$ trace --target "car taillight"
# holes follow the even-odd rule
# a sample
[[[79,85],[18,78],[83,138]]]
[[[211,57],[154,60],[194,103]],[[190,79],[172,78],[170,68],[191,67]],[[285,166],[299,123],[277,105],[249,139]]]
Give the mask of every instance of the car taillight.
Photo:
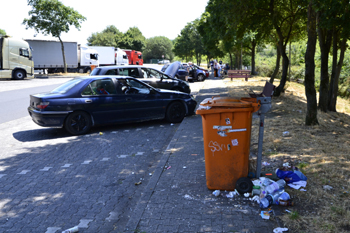
[[[45,109],[49,104],[49,102],[41,102],[37,104],[36,107],[36,108],[41,109]]]

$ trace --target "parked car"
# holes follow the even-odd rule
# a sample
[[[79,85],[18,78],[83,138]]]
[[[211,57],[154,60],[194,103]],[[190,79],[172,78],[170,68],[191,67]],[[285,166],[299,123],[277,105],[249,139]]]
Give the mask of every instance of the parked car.
[[[117,75],[128,76],[136,78],[156,88],[181,91],[182,92],[189,93],[191,92],[190,87],[188,83],[182,80],[175,78],[158,70],[152,68],[136,65],[130,65],[126,66],[112,66],[98,67],[93,70],[90,75],[92,76],[101,75]]]
[[[161,60],[157,62],[159,63],[157,64],[166,64],[171,62],[168,60]]]
[[[209,78],[209,71],[206,69],[201,67],[194,64],[192,65],[193,69],[192,67],[192,73],[190,70],[190,74],[189,74],[192,79],[193,80],[200,81],[204,81],[208,76]]]
[[[175,62],[166,64],[162,67],[161,71],[170,76],[174,78],[180,79],[185,81],[186,79],[184,78],[190,74],[188,73],[187,69],[178,61]]]
[[[45,127],[63,127],[70,133],[74,135],[87,134],[93,125],[142,121],[158,119],[165,119],[170,122],[177,123],[182,121],[185,116],[193,114],[197,104],[192,95],[185,93],[176,91],[157,89],[135,78],[119,76],[86,76],[75,78],[61,85],[48,93],[30,95],[30,104],[28,111],[34,122],[39,125]]]

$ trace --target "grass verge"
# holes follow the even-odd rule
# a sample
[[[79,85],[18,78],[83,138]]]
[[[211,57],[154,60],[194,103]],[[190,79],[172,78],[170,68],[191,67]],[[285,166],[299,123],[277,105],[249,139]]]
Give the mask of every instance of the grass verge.
[[[317,116],[320,125],[312,126],[305,126],[305,120],[307,104],[305,94],[305,89],[302,84],[287,82],[286,91],[278,97],[273,97],[271,111],[266,115],[265,123],[262,161],[269,162],[269,166],[263,167],[263,170],[275,170],[287,162],[291,165],[300,168],[304,175],[308,178],[305,192],[288,188],[286,190],[294,200],[295,206],[287,208],[292,212],[284,214],[281,218],[285,226],[289,228],[291,232],[350,232],[350,226],[350,122],[350,101],[338,97],[337,112],[325,112],[318,111]],[[236,79],[232,81],[228,79],[224,80],[228,88],[230,96],[249,96],[245,90],[249,88],[260,94],[268,78],[256,77],[247,81]],[[252,126],[251,153],[257,154],[258,145],[259,119],[253,119]],[[282,136],[284,131],[289,131],[289,137]],[[324,189],[325,184],[331,186],[330,190]],[[273,84],[278,85],[279,79]]]

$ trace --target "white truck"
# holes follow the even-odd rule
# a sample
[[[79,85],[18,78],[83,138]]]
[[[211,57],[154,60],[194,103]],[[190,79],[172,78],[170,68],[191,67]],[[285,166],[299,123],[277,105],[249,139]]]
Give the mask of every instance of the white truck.
[[[96,50],[98,53],[98,58],[100,67],[101,66],[105,66],[114,65],[115,63],[115,51],[114,47],[102,46],[88,46],[88,48]]]
[[[23,79],[26,77],[34,77],[34,64],[32,58],[32,53],[29,45],[26,41],[12,38],[8,36],[2,36],[0,39],[0,78],[14,79],[19,80]]]
[[[121,65],[128,65],[128,60],[127,55],[125,51],[119,48],[112,47],[106,46],[89,46],[87,47],[93,49],[98,52],[99,66]]]
[[[115,51],[115,60],[116,60],[115,64],[118,65],[128,65],[129,63],[127,55],[127,53],[123,50],[119,48],[116,48]]]
[[[63,60],[61,43],[59,41],[51,40],[44,40],[26,39],[32,49],[33,58],[34,62],[34,70],[46,70],[50,73],[64,72],[64,67]],[[91,71],[95,67],[99,65],[98,56],[98,52],[90,48],[78,45],[77,42],[63,42],[64,46],[65,56],[67,67],[67,72],[73,72],[86,73]]]

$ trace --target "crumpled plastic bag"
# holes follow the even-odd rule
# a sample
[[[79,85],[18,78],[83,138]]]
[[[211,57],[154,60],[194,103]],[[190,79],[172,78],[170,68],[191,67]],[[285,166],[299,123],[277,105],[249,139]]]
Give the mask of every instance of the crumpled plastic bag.
[[[281,233],[289,230],[287,229],[289,228],[283,228],[279,227],[277,228],[276,228],[272,231],[275,233]]]
[[[298,169],[296,167],[294,171],[286,171],[279,169],[276,170],[276,174],[280,179],[284,179],[287,183],[291,183],[296,182],[301,180],[306,181],[307,179],[307,177],[301,173]]]

